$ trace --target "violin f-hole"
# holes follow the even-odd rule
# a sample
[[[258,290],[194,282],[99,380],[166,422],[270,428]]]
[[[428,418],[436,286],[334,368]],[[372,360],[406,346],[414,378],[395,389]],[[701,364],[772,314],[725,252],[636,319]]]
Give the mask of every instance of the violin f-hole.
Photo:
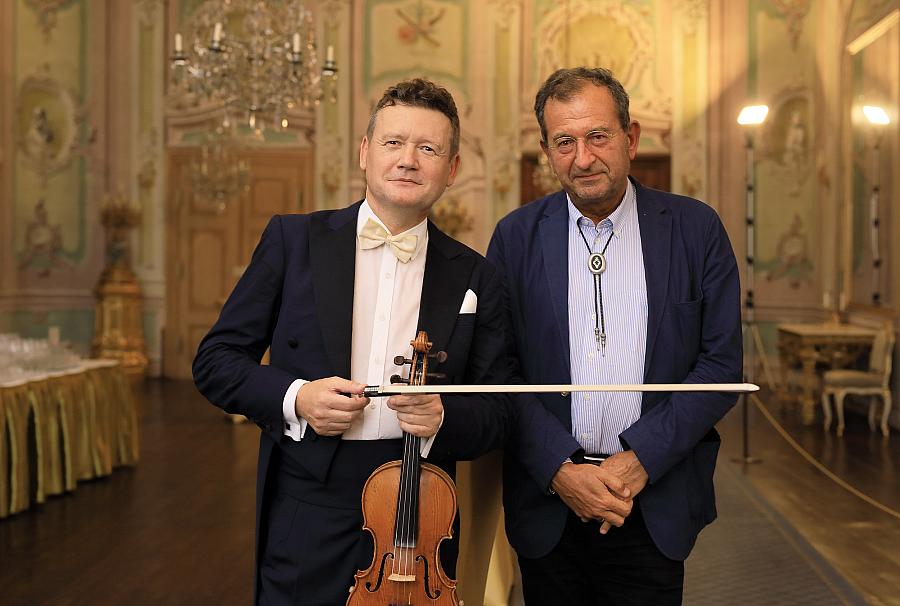
[[[367,590],[371,593],[378,591],[383,581],[385,565],[389,556],[393,560],[393,554],[389,552],[385,552],[383,556],[381,562],[377,579],[373,589],[371,582],[366,582],[365,586]]]
[[[441,594],[441,590],[437,589],[436,591],[432,592],[430,585],[428,560],[422,555],[418,555],[415,561],[422,561],[424,569],[423,576],[424,586],[424,590],[428,598],[433,600],[438,598]]]

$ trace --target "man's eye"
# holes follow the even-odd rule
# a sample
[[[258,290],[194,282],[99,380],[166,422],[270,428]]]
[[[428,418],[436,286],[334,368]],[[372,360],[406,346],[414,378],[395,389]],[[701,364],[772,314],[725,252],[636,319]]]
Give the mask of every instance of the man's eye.
[[[561,139],[556,142],[557,149],[562,150],[567,150],[572,149],[575,143],[574,139]]]
[[[420,146],[421,151],[422,151],[427,154],[432,155],[437,154],[436,150],[432,147],[427,145],[422,145],[424,146]]]
[[[395,140],[388,140],[384,142],[384,146],[395,148],[400,146],[402,142]]]
[[[588,139],[591,144],[595,146],[602,146],[608,141],[609,137],[606,133],[599,133],[592,133],[588,135]]]

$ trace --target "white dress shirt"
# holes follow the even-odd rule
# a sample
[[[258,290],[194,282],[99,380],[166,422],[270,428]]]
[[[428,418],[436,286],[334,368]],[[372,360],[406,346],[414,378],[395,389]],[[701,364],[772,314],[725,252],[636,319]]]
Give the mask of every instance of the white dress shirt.
[[[410,359],[412,352],[410,342],[416,334],[426,257],[428,235],[427,219],[402,234],[413,234],[417,236],[416,248],[409,262],[400,263],[387,244],[363,251],[356,238],[356,250],[351,349],[351,380],[368,385],[389,384],[392,374],[408,375],[408,369],[393,364],[394,357],[401,354]],[[370,402],[341,437],[347,440],[370,440],[400,438],[402,433],[396,413],[387,406],[386,397],[371,398]],[[283,400],[284,434],[297,442],[305,433],[308,421],[296,415],[295,402],[297,393],[306,380],[298,379],[290,385]],[[358,211],[357,236],[368,219],[372,219],[390,232],[365,200]],[[422,455],[426,457],[434,438],[422,442]]]
[[[648,312],[647,292],[635,191],[630,181],[622,201],[612,214],[597,225],[587,218],[568,200],[569,215],[568,244],[568,303],[571,379],[574,384],[643,384]],[[614,454],[623,450],[618,435],[640,417],[642,393],[637,392],[585,392],[572,395],[572,435],[588,453]],[[596,283],[587,263],[590,252],[600,252],[609,240],[605,254],[607,265],[601,276],[603,314],[607,338],[605,352],[598,349],[594,331],[601,319],[595,316]]]

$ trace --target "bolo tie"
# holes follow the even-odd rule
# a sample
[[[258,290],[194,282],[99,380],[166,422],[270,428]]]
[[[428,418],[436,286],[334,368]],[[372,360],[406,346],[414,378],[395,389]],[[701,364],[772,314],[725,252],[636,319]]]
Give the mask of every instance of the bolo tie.
[[[605,254],[615,232],[611,232],[605,244],[600,252],[593,252],[582,229],[579,221],[578,226],[579,232],[587,248],[589,255],[587,263],[589,270],[594,277],[596,292],[594,299],[595,315],[594,313],[595,325],[594,331],[598,349],[605,357],[606,337],[602,293],[602,274],[606,268],[606,261]]]

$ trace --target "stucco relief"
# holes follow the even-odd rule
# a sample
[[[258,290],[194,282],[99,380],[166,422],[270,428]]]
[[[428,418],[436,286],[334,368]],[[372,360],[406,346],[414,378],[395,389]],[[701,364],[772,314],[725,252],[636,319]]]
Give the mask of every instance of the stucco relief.
[[[320,178],[323,189],[325,193],[327,208],[335,208],[337,204],[336,196],[339,191],[344,180],[344,174],[342,158],[342,152],[344,149],[342,137],[327,137],[323,143],[325,147],[321,157],[321,161],[323,165],[320,174]]]
[[[341,18],[344,8],[347,8],[352,3],[348,0],[321,0],[319,3],[319,10],[323,17],[326,27],[334,28],[338,28],[341,22]]]
[[[813,267],[809,254],[809,239],[799,214],[795,214],[792,223],[780,236],[777,243],[775,257],[770,261],[760,264],[766,272],[766,277],[768,281],[784,279],[792,289],[798,289],[803,283],[810,283]]]
[[[656,46],[651,14],[645,9],[610,0],[595,1],[580,0],[559,5],[548,11],[538,26],[536,36],[536,81],[540,82],[548,75],[561,67],[579,65],[600,66],[611,70],[632,96],[631,113],[639,120],[649,133],[656,133],[658,138],[668,145],[666,138],[659,134],[671,128],[672,98],[657,81],[654,66],[657,58],[652,54]]]
[[[468,43],[467,36],[466,4],[455,0],[386,0],[370,3],[367,9],[366,85],[367,89],[384,79],[393,79],[424,71],[438,76],[442,80],[453,79],[459,86],[465,82]]]
[[[158,155],[157,151],[159,135],[156,128],[151,128],[148,134],[143,138],[141,156],[141,167],[136,177],[139,188],[143,191],[150,191],[154,188],[157,173],[156,160]]]
[[[40,199],[35,204],[32,215],[25,227],[24,245],[19,258],[19,269],[24,270],[32,270],[39,276],[45,278],[49,276],[52,269],[70,269],[73,265],[63,256],[61,227],[59,222],[51,222],[44,199]]]
[[[696,33],[700,25],[705,23],[709,12],[708,0],[676,0],[673,7],[676,12],[681,14],[683,18],[678,20],[684,32],[688,34]]]
[[[494,158],[493,183],[494,190],[501,195],[506,195],[514,186],[515,182],[519,177],[519,166],[521,156],[517,148],[518,137],[514,135],[504,135],[495,141],[496,154]]]
[[[57,12],[61,9],[72,3],[72,0],[25,0],[26,5],[34,10],[38,19],[39,25],[46,41],[50,41],[53,30],[57,23]]]
[[[429,218],[443,231],[452,237],[457,238],[463,233],[473,230],[474,224],[474,218],[458,197],[452,196],[443,196],[434,206],[429,214]]]
[[[676,184],[678,193],[692,197],[699,197],[703,195],[705,187],[705,178],[702,172],[704,167],[705,149],[703,142],[692,134],[688,134],[677,147],[682,160],[681,164],[686,167],[680,175],[680,184]]]
[[[772,5],[781,16],[785,19],[791,44],[792,50],[796,51],[802,31],[804,21],[810,9],[811,0],[770,0]]]
[[[85,110],[76,104],[75,95],[56,80],[50,76],[49,67],[45,65],[37,73],[24,79],[18,92],[13,123],[14,135],[18,150],[26,166],[37,173],[43,180],[68,166],[74,154],[84,146],[79,130],[85,118]]]
[[[514,21],[514,17],[518,15],[522,5],[522,0],[488,0],[487,4],[495,7],[494,14],[497,25],[502,29],[506,30],[510,28]]]
[[[763,158],[773,164],[776,177],[788,194],[795,197],[799,195],[802,187],[813,171],[815,155],[812,151],[813,135],[811,131],[812,115],[808,93],[805,87],[801,85],[780,92],[773,100],[771,118],[766,122],[763,154]]]

